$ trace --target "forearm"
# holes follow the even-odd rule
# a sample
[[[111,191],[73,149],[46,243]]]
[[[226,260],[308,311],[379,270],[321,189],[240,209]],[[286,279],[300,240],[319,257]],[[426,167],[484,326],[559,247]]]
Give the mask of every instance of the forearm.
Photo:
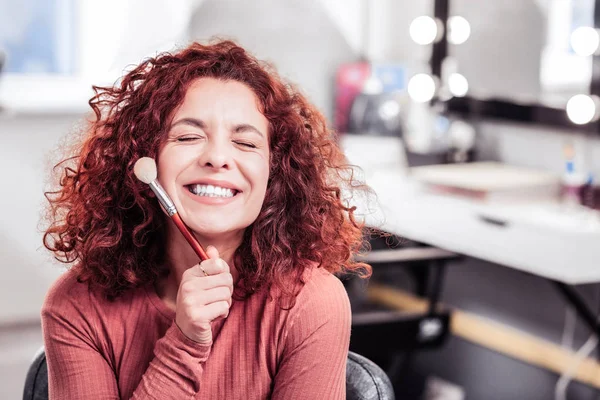
[[[164,399],[168,398],[187,399],[193,398],[200,388],[200,381],[204,364],[210,352],[210,345],[201,346],[185,337],[174,323],[167,331],[164,337],[157,341],[154,348],[154,358],[138,382],[127,382],[127,379],[137,379],[125,376],[117,377],[114,367],[110,366],[106,359],[95,346],[72,330],[56,323],[56,319],[44,317],[45,327],[46,358],[48,367],[49,399],[88,398],[103,400],[134,399]]]
[[[156,342],[154,353],[155,357],[150,364],[133,394],[132,399],[138,400],[145,399],[162,399],[171,398],[184,399],[193,398],[200,389],[200,383],[204,365],[210,353],[211,345],[201,345],[192,341],[183,334],[174,322],[163,338]]]

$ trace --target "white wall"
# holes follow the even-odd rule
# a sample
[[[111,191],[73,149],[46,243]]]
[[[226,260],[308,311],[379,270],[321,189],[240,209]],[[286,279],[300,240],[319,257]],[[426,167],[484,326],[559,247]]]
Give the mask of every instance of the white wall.
[[[276,0],[257,0],[250,2],[235,0],[205,0],[191,16],[189,30],[190,38],[194,40],[206,41],[219,32],[219,36],[235,40],[259,58],[273,63],[283,77],[297,84],[303,91],[329,118],[332,114],[331,101],[335,69],[338,65],[356,60],[357,54],[339,28],[331,19],[331,14],[315,0],[290,0],[283,2]]]
[[[10,117],[2,116],[0,120],[0,181],[3,187],[0,197],[0,265],[2,277],[0,281],[0,323],[15,322],[25,319],[38,318],[39,309],[48,286],[61,271],[61,267],[53,263],[41,242],[41,234],[38,228],[41,211],[44,200],[43,192],[49,169],[47,162],[48,152],[56,146],[62,136],[72,128],[78,117],[74,116],[34,116]]]
[[[573,145],[576,153],[576,168],[581,168],[582,173],[588,171],[593,173],[597,184],[600,177],[600,134],[589,135],[533,125],[526,125],[503,122],[487,122],[478,125],[478,136],[480,156],[485,159],[501,160],[510,164],[544,169],[562,174],[565,168],[563,148],[567,143]]]

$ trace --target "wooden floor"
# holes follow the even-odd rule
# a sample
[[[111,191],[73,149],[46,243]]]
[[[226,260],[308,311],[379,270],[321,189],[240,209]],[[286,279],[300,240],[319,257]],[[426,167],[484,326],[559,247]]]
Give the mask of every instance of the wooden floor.
[[[0,399],[13,399],[17,400],[22,398],[24,380],[29,365],[36,352],[42,345],[42,339],[41,326],[35,322],[29,324],[25,324],[6,326],[0,326]]]

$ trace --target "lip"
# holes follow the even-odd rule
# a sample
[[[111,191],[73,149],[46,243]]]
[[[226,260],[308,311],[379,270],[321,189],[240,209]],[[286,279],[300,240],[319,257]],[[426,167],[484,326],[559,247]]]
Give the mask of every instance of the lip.
[[[198,184],[205,185],[211,185],[234,190],[239,193],[243,191],[241,190],[233,184],[227,181],[221,180],[212,179],[208,178],[203,178],[205,179],[199,179],[189,183],[185,184],[184,186],[188,187],[189,186]]]

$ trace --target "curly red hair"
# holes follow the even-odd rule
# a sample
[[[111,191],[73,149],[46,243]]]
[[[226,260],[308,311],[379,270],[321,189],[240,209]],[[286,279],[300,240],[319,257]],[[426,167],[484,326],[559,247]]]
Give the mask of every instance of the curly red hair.
[[[303,271],[310,265],[317,265],[333,273],[356,273],[366,278],[372,272],[368,265],[353,260],[353,256],[364,244],[361,225],[354,218],[354,207],[347,207],[341,197],[343,185],[357,188],[351,169],[337,145],[334,133],[327,128],[325,118],[292,86],[284,82],[270,66],[259,61],[231,41],[220,41],[207,45],[195,43],[176,53],[165,53],[145,61],[128,73],[113,87],[94,87],[95,95],[89,103],[96,117],[88,125],[73,157],[66,158],[54,167],[60,171],[59,189],[44,193],[49,202],[48,213],[50,224],[44,235],[44,244],[61,262],[74,263],[79,279],[97,285],[110,297],[115,297],[129,289],[154,282],[164,273],[166,225],[165,216],[146,185],[138,181],[133,173],[133,165],[138,158],[145,156],[157,157],[160,145],[165,140],[174,110],[182,103],[187,89],[197,78],[208,77],[242,82],[253,90],[269,123],[271,155],[270,175],[264,204],[255,222],[246,229],[242,243],[234,254],[244,293],[248,295],[266,286],[278,288],[290,294],[290,279],[295,283],[301,282]]]

